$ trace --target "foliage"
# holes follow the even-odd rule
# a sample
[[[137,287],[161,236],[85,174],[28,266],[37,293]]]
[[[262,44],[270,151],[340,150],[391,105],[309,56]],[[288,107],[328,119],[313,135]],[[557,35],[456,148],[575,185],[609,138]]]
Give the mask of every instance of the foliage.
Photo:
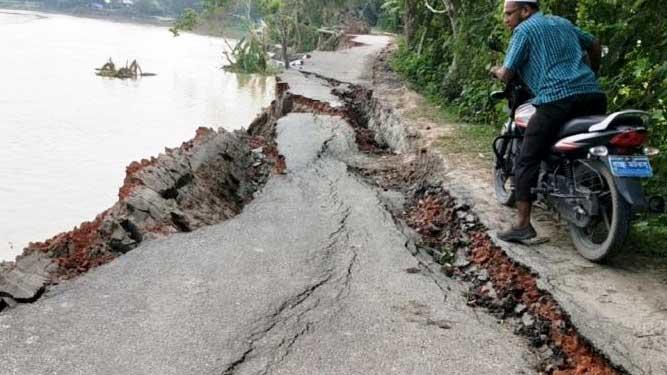
[[[379,0],[368,1],[356,0],[202,0],[200,12],[189,9],[182,14],[170,30],[176,37],[181,30],[192,30],[202,22],[227,22],[231,19],[234,25],[242,24],[248,33],[257,33],[261,28],[262,37],[253,39],[247,37],[247,42],[236,47],[233,54],[234,65],[233,70],[249,66],[255,71],[259,62],[268,61],[267,52],[276,43],[281,46],[276,55],[281,59],[283,66],[289,69],[289,56],[298,53],[313,50],[317,47],[318,37],[318,28],[334,26],[345,21],[351,14],[358,18],[365,17],[377,23],[381,4]],[[264,42],[263,49],[256,48],[253,40],[260,40]],[[265,55],[261,57],[257,54],[263,50]],[[247,64],[241,61],[247,59]]]
[[[400,0],[387,0],[381,4],[379,13],[377,19],[377,26],[381,29],[386,31],[395,32],[399,32],[401,23],[402,1]]]
[[[160,3],[156,0],[137,0],[134,2],[134,6],[139,13],[147,15],[159,15],[166,14]]]
[[[602,72],[602,82],[608,93],[612,109],[635,108],[652,111],[653,120],[651,140],[654,146],[661,148],[662,154],[654,163],[659,175],[650,182],[650,190],[663,194],[667,194],[667,20],[663,14],[667,1],[661,0],[612,1],[592,0],[580,2],[577,14],[578,21],[583,27],[598,36],[608,48],[608,52],[603,61]]]
[[[631,253],[636,253],[644,255],[665,257],[667,248],[667,215],[642,217],[634,226],[629,238],[626,242],[628,249]]]
[[[250,32],[248,37],[241,39],[233,49],[231,53],[224,52],[228,60],[229,64],[224,67],[227,71],[239,73],[248,73],[271,74],[276,72],[268,63],[268,57],[265,51],[263,42],[257,34]]]
[[[403,32],[403,39],[392,65],[433,101],[442,107],[452,109],[462,119],[474,122],[494,122],[501,116],[502,106],[492,106],[487,99],[487,93],[501,85],[489,79],[487,72],[492,65],[501,63],[502,56],[491,51],[487,46],[487,38],[491,35],[498,36],[505,45],[510,37],[501,22],[502,0],[440,0],[437,5],[450,5],[449,11],[443,14],[434,14],[420,0],[386,0],[383,7],[389,15],[398,13],[399,27]],[[667,18],[663,16],[667,0],[542,0],[541,5],[543,12],[562,15],[594,35],[606,46],[599,79],[609,98],[611,112],[628,107],[650,111],[652,115],[651,134],[652,145],[661,149],[661,155],[653,161],[656,177],[647,183],[648,194],[667,195]],[[642,252],[657,245],[664,248],[667,231],[667,215],[640,219],[631,240]]]
[[[465,120],[480,122],[496,121],[500,108],[494,108],[487,99],[488,92],[500,86],[488,77],[487,70],[493,64],[500,64],[502,57],[487,48],[487,38],[491,35],[500,36],[505,44],[510,36],[501,23],[502,0],[443,0],[437,4],[451,4],[454,11],[447,14],[435,14],[426,7],[422,1],[406,0],[386,0],[383,7],[390,15],[399,12],[404,38],[393,65],[401,73],[413,82],[427,95],[437,99],[440,104],[453,108]],[[608,51],[603,58],[600,81],[610,97],[610,109],[635,108],[651,111],[653,118],[651,138],[654,146],[660,147],[663,152],[655,162],[658,177],[650,182],[650,187],[663,194],[667,193],[667,19],[664,15],[665,0],[640,0],[628,1],[606,0],[543,0],[540,5],[545,13],[555,13],[566,17],[599,38]],[[452,65],[459,65],[453,73]]]
[[[175,22],[173,27],[168,30],[172,32],[175,37],[179,35],[179,31],[192,31],[199,21],[199,15],[195,10],[191,8],[184,9],[184,11]]]

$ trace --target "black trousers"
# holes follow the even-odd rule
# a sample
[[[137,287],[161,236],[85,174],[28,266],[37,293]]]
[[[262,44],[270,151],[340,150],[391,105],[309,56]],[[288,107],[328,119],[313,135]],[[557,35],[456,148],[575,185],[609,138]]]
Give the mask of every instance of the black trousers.
[[[570,120],[576,117],[605,114],[607,109],[607,99],[604,94],[593,93],[573,96],[557,101],[537,106],[536,114],[531,118],[525,133],[522,146],[515,170],[516,196],[517,201],[534,201],[535,197],[531,190],[536,187],[538,181],[541,162],[549,155],[551,148],[556,141],[561,127]]]

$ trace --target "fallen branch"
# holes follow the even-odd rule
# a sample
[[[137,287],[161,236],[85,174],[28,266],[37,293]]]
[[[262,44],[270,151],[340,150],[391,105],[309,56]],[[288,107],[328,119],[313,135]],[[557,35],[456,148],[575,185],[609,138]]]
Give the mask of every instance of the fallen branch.
[[[426,7],[432,12],[438,14],[444,14],[448,12],[449,11],[449,7],[447,3],[443,0],[442,1],[445,7],[445,9],[443,10],[438,10],[429,4],[428,0],[425,0],[424,2]]]

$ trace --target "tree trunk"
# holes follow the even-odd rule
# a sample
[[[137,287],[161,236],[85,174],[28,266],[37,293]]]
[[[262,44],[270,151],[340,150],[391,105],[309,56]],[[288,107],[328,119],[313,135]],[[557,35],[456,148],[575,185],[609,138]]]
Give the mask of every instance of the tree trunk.
[[[443,3],[445,3],[447,12],[446,12],[449,19],[452,32],[454,39],[458,38],[459,33],[458,26],[458,13],[457,15],[458,5],[452,0],[443,0]]]
[[[450,63],[448,71],[443,81],[443,93],[447,98],[451,100],[457,97],[460,93],[461,88],[460,81],[460,61],[462,61],[462,51],[456,47],[457,43],[453,43],[454,47],[452,51],[452,59]],[[445,6],[446,14],[449,20],[450,24],[452,38],[455,42],[460,38],[458,14],[459,4],[454,0],[441,0]]]
[[[413,45],[417,28],[416,26],[417,10],[421,4],[421,0],[405,0],[405,10],[403,18],[404,32],[405,37],[408,45]]]
[[[285,69],[289,69],[288,43],[289,41],[288,37],[288,34],[286,30],[283,30],[282,34],[282,38],[281,45],[282,49],[283,61],[285,65]]]

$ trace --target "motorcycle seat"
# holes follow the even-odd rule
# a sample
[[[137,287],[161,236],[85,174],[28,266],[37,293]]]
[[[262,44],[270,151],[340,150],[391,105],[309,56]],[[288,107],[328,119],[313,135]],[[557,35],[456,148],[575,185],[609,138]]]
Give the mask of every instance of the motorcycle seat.
[[[561,129],[557,138],[561,139],[569,136],[588,132],[590,127],[601,122],[605,120],[607,116],[601,115],[595,115],[593,116],[577,117],[566,123]]]

